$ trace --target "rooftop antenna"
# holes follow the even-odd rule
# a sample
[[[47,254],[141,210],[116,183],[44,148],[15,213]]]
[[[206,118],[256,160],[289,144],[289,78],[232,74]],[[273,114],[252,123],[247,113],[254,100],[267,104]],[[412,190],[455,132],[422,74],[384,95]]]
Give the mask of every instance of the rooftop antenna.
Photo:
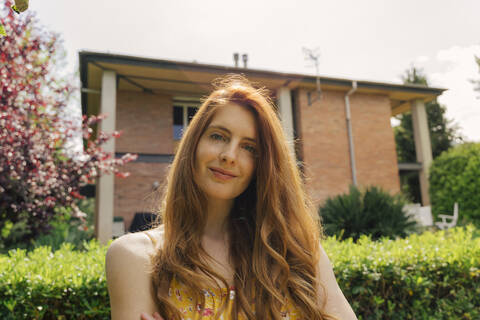
[[[305,56],[305,59],[314,63],[316,71],[316,91],[312,98],[312,92],[308,92],[307,95],[308,101],[308,105],[310,106],[316,101],[321,99],[322,95],[321,86],[320,87],[319,65],[319,59],[320,55],[318,47],[314,49],[313,50],[305,47],[302,48],[302,49]]]

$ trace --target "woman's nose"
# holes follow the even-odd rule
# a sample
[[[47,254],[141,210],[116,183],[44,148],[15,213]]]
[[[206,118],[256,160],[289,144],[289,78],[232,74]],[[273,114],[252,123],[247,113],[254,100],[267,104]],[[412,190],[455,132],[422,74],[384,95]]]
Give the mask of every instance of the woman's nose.
[[[225,147],[220,154],[220,158],[221,162],[225,162],[230,164],[235,162],[237,149],[234,144],[231,143],[225,146]]]

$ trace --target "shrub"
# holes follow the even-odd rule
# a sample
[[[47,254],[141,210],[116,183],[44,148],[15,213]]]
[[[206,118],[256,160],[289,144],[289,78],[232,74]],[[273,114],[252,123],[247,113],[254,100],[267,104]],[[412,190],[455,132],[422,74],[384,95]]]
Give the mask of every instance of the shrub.
[[[454,203],[458,201],[459,207],[459,217],[460,223],[464,224],[470,222],[480,227],[480,143],[465,143],[449,150],[443,153],[433,161],[430,170],[430,194],[432,205],[432,211],[435,216],[446,213],[451,214],[453,210]]]
[[[44,234],[32,240],[30,245],[26,247],[29,249],[45,246],[51,247],[53,251],[59,250],[63,243],[71,243],[74,249],[81,250],[86,241],[93,239],[94,235],[93,232],[93,225],[88,224],[84,217],[81,218],[72,216],[70,211],[60,215],[56,216],[51,223],[52,229],[48,234]]]
[[[479,230],[470,225],[466,228],[458,227],[447,231],[427,232],[420,235],[414,234],[404,239],[374,241],[363,235],[355,245],[351,238],[340,242],[332,238],[325,240],[323,246],[330,255],[339,284],[360,320],[365,319],[424,319],[428,320],[451,319],[480,319],[480,245]]]
[[[100,246],[96,241],[85,243],[85,251],[74,250],[73,245],[69,243],[64,244],[59,250],[52,252],[51,247],[40,247],[28,253],[24,250],[11,250],[8,256],[0,256],[0,310],[0,319],[110,319],[109,301],[104,272],[104,262],[107,247]]]
[[[21,241],[13,243],[8,247],[0,246],[0,253],[6,253],[10,250],[15,249],[25,249],[29,251],[41,246],[49,246],[55,251],[59,249],[63,243],[67,242],[72,244],[74,249],[79,250],[83,249],[84,242],[93,239],[94,235],[93,215],[94,199],[90,198],[77,200],[75,212],[72,208],[56,208],[56,214],[50,222],[51,230],[44,234],[39,235],[35,238],[30,240],[29,242]],[[7,222],[5,226],[14,228],[13,224]]]
[[[351,238],[340,242],[333,237],[324,240],[323,245],[334,266],[334,270],[339,284],[360,320],[383,319],[425,319],[429,320],[466,319],[480,319],[480,230],[468,225],[466,229],[458,227],[447,231],[427,232],[421,235],[414,234],[405,239],[374,241],[363,235],[355,244]],[[109,319],[110,309],[104,273],[104,261],[107,247],[102,247],[95,240],[85,244],[86,251],[74,251],[71,244],[66,244],[53,254],[49,247],[42,247],[28,253],[24,250],[13,250],[7,255],[0,255],[0,319]]]
[[[392,238],[405,236],[410,232],[414,230],[415,222],[409,218],[403,210],[405,202],[400,195],[393,196],[379,188],[373,186],[368,188],[362,192],[356,186],[350,186],[350,194],[343,194],[328,199],[323,206],[318,209],[322,220],[326,235],[335,235],[339,238],[351,238],[355,241],[362,235],[370,235],[375,240],[384,237]]]

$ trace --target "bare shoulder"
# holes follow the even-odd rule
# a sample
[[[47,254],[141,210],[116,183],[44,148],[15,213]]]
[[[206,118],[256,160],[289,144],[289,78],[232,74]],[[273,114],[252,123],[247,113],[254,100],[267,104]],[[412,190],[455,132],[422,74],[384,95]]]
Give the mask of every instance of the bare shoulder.
[[[106,255],[106,274],[112,314],[111,315],[113,320],[140,318],[140,312],[148,312],[153,313],[156,309],[153,297],[153,290],[150,273],[151,267],[150,257],[163,245],[163,228],[160,227],[153,230],[148,231],[148,235],[143,232],[125,234],[111,243]],[[156,238],[156,242],[151,240]]]
[[[164,230],[163,225],[158,227],[144,232],[129,233],[122,236],[113,241],[107,252],[107,260],[109,256],[114,257],[118,255],[132,255],[138,258],[147,258],[157,250],[163,247],[163,238]]]
[[[317,268],[319,285],[322,287],[318,289],[319,295],[319,300],[325,303],[324,311],[328,313],[343,319],[356,320],[357,318],[339,286],[334,274],[333,267],[323,247],[320,244],[320,255]],[[325,291],[325,296],[323,293],[323,288]]]

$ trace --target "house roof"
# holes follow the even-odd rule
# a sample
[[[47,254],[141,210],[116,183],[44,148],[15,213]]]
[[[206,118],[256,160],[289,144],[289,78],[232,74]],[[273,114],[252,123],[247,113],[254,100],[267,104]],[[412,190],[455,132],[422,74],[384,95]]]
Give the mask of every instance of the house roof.
[[[83,114],[94,114],[98,113],[100,102],[101,79],[103,70],[114,70],[117,75],[117,90],[130,90],[169,94],[185,97],[195,97],[199,98],[209,93],[212,89],[211,82],[220,76],[230,73],[242,73],[251,81],[260,83],[270,89],[275,90],[283,86],[293,89],[302,88],[308,90],[316,90],[316,76],[301,74],[277,72],[264,70],[215,65],[140,57],[116,54],[85,51],[80,51],[79,55],[80,65],[80,75],[82,86],[81,102]],[[357,81],[357,92],[380,94],[388,96],[391,102],[392,116],[410,110],[410,100],[421,99],[428,103],[447,89],[427,87],[422,85],[404,85],[381,82],[363,81]],[[353,80],[349,79],[326,77],[320,76],[321,90],[328,90],[347,91],[351,89]]]

